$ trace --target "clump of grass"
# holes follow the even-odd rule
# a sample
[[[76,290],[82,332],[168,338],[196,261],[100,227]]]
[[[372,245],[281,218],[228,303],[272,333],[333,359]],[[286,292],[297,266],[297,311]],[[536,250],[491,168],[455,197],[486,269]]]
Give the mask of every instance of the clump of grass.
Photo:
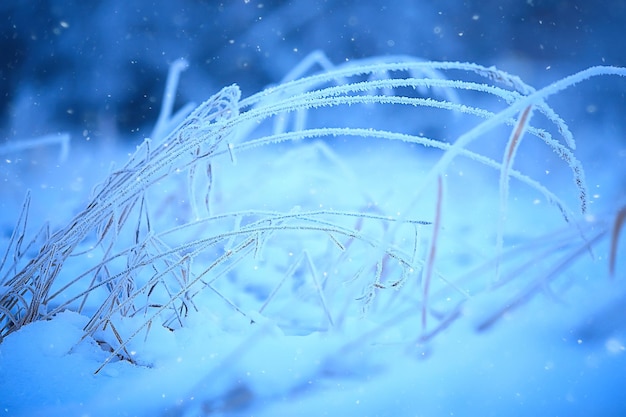
[[[508,255],[501,238],[506,216],[510,178],[539,193],[557,209],[567,223],[588,209],[584,170],[574,154],[575,142],[565,122],[544,101],[550,96],[596,75],[626,75],[622,68],[593,67],[536,91],[516,77],[492,67],[452,62],[425,62],[398,56],[394,62],[382,59],[351,63],[302,78],[292,76],[280,84],[241,100],[238,86],[227,86],[191,112],[188,107],[171,117],[176,80],[186,64],[178,60],[172,67],[162,113],[151,138],[144,141],[124,166],[111,172],[95,191],[89,203],[65,227],[52,231],[45,228],[34,238],[25,237],[29,200],[28,196],[0,267],[2,291],[0,295],[0,337],[5,337],[32,321],[48,319],[68,308],[89,316],[84,335],[99,338],[110,350],[109,361],[118,357],[134,362],[127,346],[141,334],[147,335],[152,325],[174,330],[184,326],[187,317],[202,308],[226,309],[254,321],[250,304],[223,288],[248,260],[276,255],[280,251],[296,254],[261,294],[262,299],[251,308],[264,315],[288,282],[305,282],[311,288],[306,304],[318,309],[324,318],[318,329],[339,326],[354,303],[366,312],[385,291],[402,292],[401,308],[410,304],[408,317],[422,317],[415,331],[424,341],[459,317],[460,306],[470,297],[459,282],[448,278],[438,270],[435,255],[443,227],[443,183],[452,162],[461,157],[500,173],[500,219],[497,234],[497,264]],[[231,212],[214,212],[214,163],[225,156],[234,164],[240,153],[285,142],[337,139],[399,142],[412,146],[437,149],[439,156],[410,194],[408,205],[397,215],[367,211],[292,207],[285,210],[263,210],[261,205]],[[574,210],[551,188],[513,168],[515,156],[523,135],[539,140],[556,153],[572,173],[579,209]],[[427,111],[461,115],[475,122],[453,142],[421,135],[417,125],[369,121],[361,112],[387,112],[390,108],[412,119]],[[472,145],[503,127],[512,132],[497,158],[472,149]],[[442,281],[444,289],[460,295],[458,306],[443,314],[429,301],[434,299],[432,281]],[[434,216],[417,209],[424,200],[433,200],[427,191],[436,185]],[[541,115],[552,126],[550,131],[530,125],[530,113]],[[343,266],[348,257],[364,262],[349,270]],[[431,230],[430,246],[422,243],[421,229]],[[327,112],[345,112],[346,118],[325,119]],[[509,271],[496,285],[503,285],[518,274]],[[537,283],[518,297],[520,302],[536,291]],[[28,240],[30,248],[40,246],[33,257],[22,247]],[[319,273],[343,269],[342,277]],[[133,329],[121,329],[131,318]],[[341,164],[334,153],[328,152],[335,164]],[[302,242],[287,248],[282,242]],[[504,102],[497,112],[490,108]]]

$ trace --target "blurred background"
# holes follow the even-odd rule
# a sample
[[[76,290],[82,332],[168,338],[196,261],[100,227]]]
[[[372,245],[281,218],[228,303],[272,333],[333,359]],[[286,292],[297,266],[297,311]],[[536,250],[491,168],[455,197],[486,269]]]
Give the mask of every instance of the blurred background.
[[[138,138],[149,134],[159,111],[168,65],[180,56],[187,59],[191,66],[181,79],[178,103],[203,101],[221,87],[233,83],[240,84],[245,97],[281,78],[312,51],[321,50],[335,63],[376,55],[408,54],[430,60],[470,61],[514,72],[532,85],[540,87],[568,73],[593,65],[626,65],[626,42],[620,41],[626,21],[626,2],[619,0],[594,2],[586,0],[475,0],[465,1],[257,0],[211,1],[185,0],[173,2],[110,0],[44,0],[22,1],[4,1],[0,6],[0,143],[64,131],[71,133],[73,144],[80,138]],[[609,83],[599,82],[588,88],[610,90]],[[614,107],[609,97],[605,107]],[[604,103],[590,103],[596,108]]]

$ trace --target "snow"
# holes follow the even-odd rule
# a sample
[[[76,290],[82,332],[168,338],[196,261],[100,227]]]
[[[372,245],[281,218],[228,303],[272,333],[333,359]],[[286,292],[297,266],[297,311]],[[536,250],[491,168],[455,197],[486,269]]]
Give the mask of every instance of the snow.
[[[386,344],[353,346],[338,357],[334,352],[348,335],[315,333],[304,336],[286,336],[270,323],[262,323],[254,330],[244,323],[234,324],[226,331],[212,329],[210,318],[196,317],[197,322],[173,334],[155,334],[150,346],[141,347],[158,359],[152,367],[135,366],[123,361],[111,363],[98,376],[92,373],[105,356],[92,339],[77,344],[85,318],[70,312],[60,314],[51,321],[32,323],[6,339],[2,346],[2,387],[5,415],[87,415],[91,416],[132,415],[202,415],[210,409],[217,415],[362,415],[526,415],[538,413],[552,415],[619,415],[624,410],[619,400],[624,379],[626,328],[596,334],[593,325],[586,329],[580,327],[598,307],[591,300],[596,297],[623,304],[605,293],[613,287],[595,284],[597,293],[578,294],[567,307],[536,299],[523,313],[515,314],[495,329],[478,334],[470,325],[445,333],[422,353],[416,350],[407,354],[406,347],[391,340]]]
[[[419,270],[402,270],[383,248],[409,253],[413,241],[415,257],[425,257],[432,237],[432,225],[384,223],[381,218],[432,221],[436,207],[436,182],[424,182],[442,151],[406,143],[345,137],[275,144],[247,149],[231,148],[212,160],[211,213],[296,213],[318,210],[319,219],[356,231],[352,238],[326,231],[282,230],[257,239],[252,250],[216,272],[221,278],[200,290],[181,326],[162,327],[150,310],[131,316],[116,312],[106,329],[84,332],[104,293],[95,291],[79,314],[76,301],[50,319],[34,321],[0,339],[0,416],[479,416],[621,416],[626,414],[623,388],[626,381],[626,266],[624,230],[619,241],[616,274],[609,277],[610,230],[616,212],[624,205],[624,125],[615,115],[623,111],[624,80],[592,80],[550,100],[572,129],[590,190],[589,212],[565,222],[561,212],[539,192],[514,178],[510,179],[501,255],[496,243],[500,218],[500,173],[469,158],[454,158],[444,176],[442,222],[429,298],[428,327],[422,328],[422,284]],[[130,134],[104,116],[99,128],[72,135],[69,152],[54,142],[3,147],[0,255],[4,253],[26,189],[33,190],[26,235],[31,236],[47,221],[57,231],[86,205],[92,188],[128,159],[158,116],[152,112],[153,119]],[[367,108],[360,113],[351,109],[324,109],[306,123],[387,125],[451,141],[475,126],[458,114],[425,113],[422,120],[406,110]],[[521,144],[512,167],[536,179],[575,209],[579,203],[570,168],[543,143],[528,137]],[[173,174],[156,187],[153,227],[183,223],[189,216],[184,179]],[[497,59],[518,69],[531,68],[533,86],[541,87],[596,62],[596,51],[585,49],[579,63],[557,55],[558,71],[544,71],[546,56],[515,60],[505,53]],[[459,39],[446,35],[460,30],[437,15],[463,16],[468,10],[438,12],[425,5],[419,33],[437,33],[448,60],[466,59]],[[293,34],[293,45],[314,46],[319,33],[344,27],[339,16],[348,15],[351,28],[379,17],[366,5],[349,10],[339,3],[336,10],[307,36]],[[229,85],[223,67],[216,78],[193,70],[202,64],[188,56],[189,70],[179,76],[194,81],[181,89],[184,100],[206,99],[213,84]],[[470,149],[501,160],[512,125],[481,136]],[[33,83],[15,96],[22,112],[2,127],[30,138],[40,135],[41,119],[27,132],[27,98]],[[241,81],[249,88],[269,77],[276,84],[297,62],[266,59],[256,69],[265,75]],[[193,267],[201,269],[242,241],[235,237],[193,259]],[[189,231],[216,234],[247,226],[245,214]],[[88,256],[68,260],[55,290],[94,263]],[[304,3],[281,5],[268,2],[268,19],[280,22]],[[478,59],[488,56],[489,42],[468,29]],[[371,54],[417,52],[400,39],[392,51],[371,46]],[[159,287],[143,303],[163,303],[169,293]],[[269,30],[261,22],[237,39],[254,39],[254,33]],[[493,11],[472,14],[485,28]],[[287,48],[266,40],[273,53],[285,57]],[[237,54],[212,38],[213,47],[230,57]],[[110,81],[112,91],[121,91],[125,76]],[[87,111],[102,91],[80,101]],[[329,60],[349,48],[340,39]],[[368,214],[369,218],[333,215],[341,211]],[[42,96],[44,107],[56,105],[49,91]],[[366,42],[391,44],[382,33]],[[90,75],[83,96],[98,85]],[[120,353],[110,354],[121,342],[131,339]],[[236,6],[228,6],[223,16],[236,16]],[[123,51],[107,51],[112,64]],[[502,39],[515,27],[498,27]],[[72,129],[70,124],[50,121],[51,126]],[[0,295],[10,290],[7,282],[0,282]],[[258,13],[247,9],[242,22]],[[28,249],[29,256],[37,256],[37,246]],[[530,125],[544,123],[536,114]],[[503,103],[469,103],[486,107]],[[138,36],[136,49],[147,40]],[[56,298],[57,305],[73,294]],[[239,63],[250,59],[242,51]],[[122,233],[106,239],[126,239]],[[256,92],[244,89],[244,98]],[[279,23],[287,31],[291,22]]]
[[[606,277],[607,262],[585,255],[566,273],[577,283],[558,300],[551,299],[549,294],[540,294],[484,331],[476,330],[509,296],[499,291],[474,298],[463,306],[462,318],[428,342],[419,342],[419,320],[406,321],[402,311],[361,316],[349,308],[335,329],[327,327],[320,309],[286,298],[269,305],[267,317],[249,310],[248,318],[228,309],[202,308],[180,329],[173,332],[157,326],[151,328],[147,339],[142,332],[127,348],[136,357],[135,365],[123,360],[111,362],[94,375],[109,355],[90,336],[81,340],[87,317],[66,310],[50,320],[35,322],[8,336],[0,346],[0,391],[5,415],[145,416],[150,415],[369,415],[527,415],[531,414],[584,415],[591,413],[614,416],[624,411],[619,400],[626,369],[626,328],[618,317],[623,314],[624,282]],[[400,198],[412,182],[407,166],[419,163],[420,153],[399,156],[397,147],[376,151],[376,164],[394,180],[400,193],[382,187],[383,178],[369,167],[370,161],[357,151],[345,158],[346,163],[364,163],[357,177],[371,186],[370,193]],[[241,176],[223,174],[230,189],[245,189],[249,176],[260,175],[257,164],[273,153],[260,150],[250,154],[256,165],[240,155],[238,164],[227,168],[241,171]],[[456,256],[458,242],[452,242],[450,251],[444,245],[439,251],[457,266],[441,266],[449,270],[464,266],[472,252]],[[231,198],[235,205],[260,198],[252,189]],[[310,167],[300,159],[290,159],[309,177],[318,159],[309,157]],[[311,192],[287,181],[285,197]],[[294,172],[287,159],[273,167],[280,172]],[[263,275],[255,276],[251,265],[249,285],[263,285]],[[121,320],[120,336],[136,327]],[[99,343],[116,344],[110,333],[99,337]],[[476,231],[468,230],[462,240],[472,241]],[[394,207],[394,198],[388,198],[380,205]],[[272,260],[272,251],[263,254],[266,263]],[[273,169],[266,169],[262,175],[277,176]],[[346,190],[341,178],[334,186]],[[288,297],[289,291],[283,291],[278,297]],[[292,327],[300,325],[300,333],[294,332]],[[602,246],[597,253],[606,253]]]

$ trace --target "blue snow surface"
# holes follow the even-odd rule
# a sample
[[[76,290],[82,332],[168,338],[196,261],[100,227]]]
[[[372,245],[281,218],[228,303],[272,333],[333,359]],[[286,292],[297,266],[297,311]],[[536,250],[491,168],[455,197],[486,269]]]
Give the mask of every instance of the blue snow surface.
[[[625,5],[624,1],[359,1],[355,0],[229,1],[2,1],[0,16],[0,416],[626,416],[626,230],[626,78]]]

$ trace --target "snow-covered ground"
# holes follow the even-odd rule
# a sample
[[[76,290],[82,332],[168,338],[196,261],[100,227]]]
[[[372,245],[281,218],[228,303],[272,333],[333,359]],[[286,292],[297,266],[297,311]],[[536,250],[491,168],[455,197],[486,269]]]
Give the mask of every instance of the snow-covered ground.
[[[616,123],[626,87],[624,78],[609,76],[589,79],[547,100],[569,125],[577,145],[571,152],[584,167],[588,194],[582,197],[575,165],[527,131],[516,152],[508,187],[503,188],[500,168],[460,154],[441,170],[434,169],[447,151],[422,144],[341,134],[247,147],[252,139],[304,129],[343,127],[387,130],[452,143],[485,119],[455,111],[373,103],[308,108],[306,126],[289,117],[285,125],[273,125],[274,115],[246,125],[210,158],[210,182],[205,171],[195,172],[190,193],[186,171],[173,169],[148,187],[145,207],[110,212],[73,248],[49,294],[62,290],[37,312],[41,318],[14,331],[4,324],[0,346],[0,415],[13,416],[488,416],[587,416],[623,416],[626,412],[623,389],[626,378],[626,238],[610,237],[624,199],[625,126]],[[142,142],[143,136],[95,141],[86,132],[79,142],[73,136],[67,156],[55,142],[17,148],[9,143],[2,150],[2,235],[0,255],[11,244],[0,277],[2,294],[8,294],[11,279],[37,255],[44,239],[40,236],[12,270],[16,242],[9,243],[27,188],[32,192],[24,243],[48,220],[51,232],[66,228],[86,208],[107,177],[122,178],[126,171],[120,170]],[[499,112],[508,106],[501,100],[457,86],[458,100],[448,88],[399,89],[394,96],[427,97]],[[467,149],[502,163],[508,159],[507,141],[519,127],[514,122],[483,133]],[[533,88],[541,88],[583,67],[563,63],[558,72],[534,70]],[[535,109],[529,124],[546,129],[568,150],[555,125]],[[106,265],[73,285],[62,287],[95,265]],[[173,298],[181,281],[198,276],[200,280]],[[158,148],[139,148],[137,167]],[[133,283],[120,297],[106,298],[120,290],[116,281]],[[91,288],[84,301],[79,292],[98,280],[109,284]],[[611,250],[617,248],[613,276],[609,274]],[[502,86],[497,79],[479,78],[483,84]],[[107,316],[106,301],[121,306]],[[527,175],[545,188],[536,187],[516,173]],[[277,95],[257,108],[286,99]],[[365,64],[390,60],[376,56]],[[106,259],[113,253],[125,254],[119,259]],[[202,247],[201,238],[217,239]],[[211,208],[200,205],[207,194]],[[547,190],[560,202],[549,202]],[[178,301],[163,308],[169,297]],[[159,257],[173,246],[175,253]],[[588,208],[581,214],[581,197]],[[255,91],[243,91],[244,100]]]

